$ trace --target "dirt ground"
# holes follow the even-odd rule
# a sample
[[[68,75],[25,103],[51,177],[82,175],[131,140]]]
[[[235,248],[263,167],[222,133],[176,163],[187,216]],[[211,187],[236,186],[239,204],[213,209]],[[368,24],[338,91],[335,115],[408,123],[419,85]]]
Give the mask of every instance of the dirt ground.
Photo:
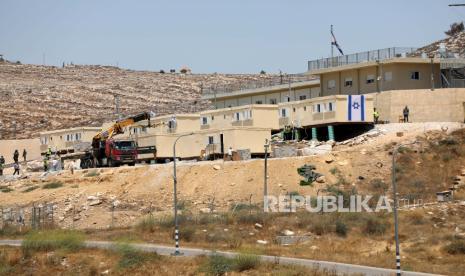
[[[173,163],[166,164],[144,165],[133,167],[108,168],[75,171],[73,176],[69,171],[62,171],[55,175],[51,174],[44,176],[39,173],[31,173],[24,179],[2,183],[3,187],[9,187],[8,192],[1,193],[0,204],[3,208],[18,208],[46,203],[53,204],[55,220],[63,227],[90,228],[106,228],[110,226],[124,226],[135,223],[138,218],[148,213],[163,215],[172,210],[173,202]],[[425,133],[446,133],[443,125],[437,123],[430,126],[423,124],[397,124],[382,126],[384,134],[357,145],[336,145],[328,155],[269,159],[268,178],[268,194],[277,196],[286,194],[315,195],[330,185],[342,185],[343,189],[355,188],[359,191],[366,192],[371,180],[378,178],[390,184],[392,143],[405,143],[425,136]],[[179,161],[177,169],[179,201],[191,210],[206,212],[208,208],[218,211],[228,210],[241,203],[259,203],[263,202],[264,162],[260,158],[248,161],[232,162],[217,161],[197,162]],[[316,165],[316,172],[325,175],[324,183],[314,183],[314,186],[300,186],[299,183],[303,178],[297,174],[297,168],[305,164]],[[58,183],[58,189],[44,189],[44,184]],[[461,125],[455,124],[445,124],[450,132]],[[402,137],[397,136],[398,131],[404,132]],[[429,131],[429,129],[440,129],[444,130]]]

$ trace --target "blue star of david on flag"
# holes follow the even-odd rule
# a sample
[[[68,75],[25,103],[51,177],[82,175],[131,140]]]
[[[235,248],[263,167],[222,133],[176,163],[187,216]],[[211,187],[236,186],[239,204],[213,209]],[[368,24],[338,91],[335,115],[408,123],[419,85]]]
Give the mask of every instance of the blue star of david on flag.
[[[347,97],[348,103],[348,121],[365,121],[365,96],[363,95],[348,95]]]

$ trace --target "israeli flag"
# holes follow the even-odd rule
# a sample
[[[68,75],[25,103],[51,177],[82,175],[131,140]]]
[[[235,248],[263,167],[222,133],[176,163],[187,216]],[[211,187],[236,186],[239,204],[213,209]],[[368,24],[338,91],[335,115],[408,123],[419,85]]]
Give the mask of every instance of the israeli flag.
[[[365,121],[365,96],[363,95],[348,95],[348,121]]]

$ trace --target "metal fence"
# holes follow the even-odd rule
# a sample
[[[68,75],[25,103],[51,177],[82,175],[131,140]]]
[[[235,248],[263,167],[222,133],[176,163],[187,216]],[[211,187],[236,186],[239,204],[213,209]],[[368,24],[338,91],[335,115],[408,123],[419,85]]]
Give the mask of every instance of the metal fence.
[[[39,229],[50,228],[54,227],[55,223],[55,203],[44,203],[26,207],[20,207],[16,206],[12,207],[0,207],[0,231],[10,226],[20,228],[25,227],[29,227],[33,229]]]
[[[316,78],[305,74],[285,74],[268,77],[269,76],[256,80],[241,81],[237,83],[230,84],[216,85],[208,87],[202,87],[202,96],[212,95],[226,93],[251,89],[255,89],[264,87],[268,87],[280,85],[289,85],[289,84],[313,80]]]
[[[414,52],[417,48],[407,47],[394,47],[388,48],[375,50],[340,56],[329,58],[324,58],[316,60],[308,61],[308,71],[330,68],[340,66],[372,61],[379,61],[393,58],[398,57],[405,57],[409,54]]]

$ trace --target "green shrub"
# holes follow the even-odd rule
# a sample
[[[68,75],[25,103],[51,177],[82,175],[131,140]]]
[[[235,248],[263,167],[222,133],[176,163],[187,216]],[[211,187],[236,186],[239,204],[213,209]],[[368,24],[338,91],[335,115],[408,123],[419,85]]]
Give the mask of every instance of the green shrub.
[[[203,272],[207,274],[208,275],[223,275],[227,273],[228,272],[232,271],[234,265],[233,260],[223,256],[215,254],[209,256],[206,262],[202,265],[201,270]]]
[[[2,187],[1,186],[0,191],[4,193],[8,193],[14,190],[9,187]]]
[[[35,185],[36,186],[31,186],[27,188],[23,191],[21,192],[25,193],[30,192],[39,188],[39,186]]]
[[[193,238],[195,234],[195,228],[191,226],[183,226],[185,227],[181,227],[179,231],[179,237],[183,240],[188,242],[193,240]]]
[[[236,204],[231,206],[231,211],[237,212],[244,211],[249,211],[258,210],[261,208],[255,204],[241,203]]]
[[[339,220],[337,221],[336,222],[336,226],[335,230],[337,235],[344,237],[346,237],[347,236],[348,228],[346,224],[340,220]]]
[[[382,179],[376,178],[372,180],[371,179],[370,183],[373,189],[378,190],[383,190],[381,191],[385,192],[387,191],[389,187]]]
[[[459,239],[454,239],[450,244],[446,245],[444,249],[445,249],[447,253],[455,255],[458,254],[465,254],[465,240]]]
[[[54,230],[50,231],[32,232],[26,236],[22,243],[22,248],[25,253],[41,251],[63,250],[68,251],[76,251],[80,249],[84,246],[84,239],[83,235],[79,233],[74,231],[58,230]]]
[[[147,253],[142,252],[138,250],[129,244],[122,243],[117,245],[116,244],[115,250],[120,257],[120,259],[118,263],[118,267],[121,268],[132,268],[140,265],[149,260],[149,254]]]
[[[332,227],[333,225],[328,217],[325,216],[321,216],[320,218],[316,220],[311,224],[310,229],[314,234],[319,235],[323,235],[332,231]]]
[[[256,255],[250,254],[237,254],[233,260],[234,262],[234,270],[240,272],[248,270],[257,268],[259,266],[260,262],[260,257]]]
[[[334,167],[330,169],[329,172],[333,175],[340,174],[340,170],[336,167]]]
[[[366,221],[365,225],[364,230],[365,233],[371,235],[380,235],[385,233],[387,229],[388,225],[388,223],[384,222],[380,219],[379,218],[369,217]]]
[[[42,186],[42,189],[55,189],[63,186],[63,183],[59,181],[53,181],[55,182],[51,182],[46,184]]]
[[[154,232],[156,229],[157,223],[155,219],[152,215],[149,215],[149,216],[142,218],[136,225],[136,229],[137,229],[144,232]]]
[[[10,264],[8,260],[9,258],[8,254],[5,250],[1,250],[0,253],[0,275],[9,275],[13,272],[13,268]]]
[[[269,217],[269,214],[263,212],[251,213],[242,211],[235,214],[235,217],[238,223],[243,224],[253,224],[258,223],[263,224],[268,221]]]

